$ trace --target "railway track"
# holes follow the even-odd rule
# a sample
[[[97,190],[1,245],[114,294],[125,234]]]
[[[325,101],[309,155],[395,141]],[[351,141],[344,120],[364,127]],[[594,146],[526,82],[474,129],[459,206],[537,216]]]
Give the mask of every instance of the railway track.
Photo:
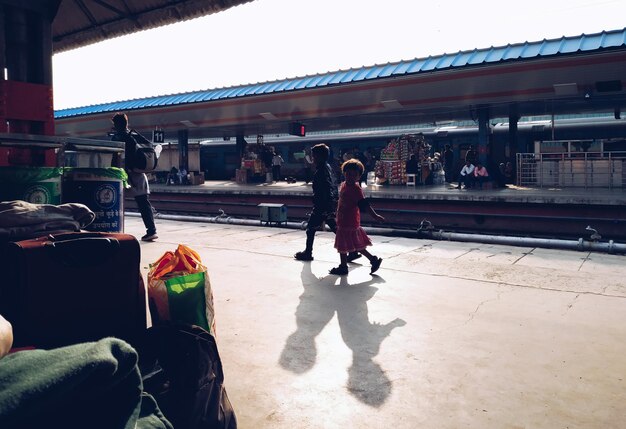
[[[591,232],[585,229],[592,226],[605,240],[626,241],[626,207],[619,205],[586,205],[543,203],[525,203],[502,201],[416,200],[382,198],[374,198],[373,203],[376,210],[386,218],[385,226],[403,229],[417,229],[424,219],[429,221],[436,230],[544,238],[577,239],[581,237],[588,238]],[[223,212],[230,216],[249,219],[259,219],[258,203],[280,203],[288,205],[288,221],[302,221],[307,219],[307,214],[311,209],[310,197],[302,195],[278,195],[214,193],[210,194],[172,193],[152,192],[150,199],[156,210],[163,213],[202,216],[215,216]],[[134,200],[126,199],[126,208],[136,209]],[[374,226],[366,214],[362,220],[363,225]]]

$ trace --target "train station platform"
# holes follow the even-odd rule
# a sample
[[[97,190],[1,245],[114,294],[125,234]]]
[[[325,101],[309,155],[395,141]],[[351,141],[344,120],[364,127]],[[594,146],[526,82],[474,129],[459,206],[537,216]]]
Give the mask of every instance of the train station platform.
[[[166,251],[184,243],[199,252],[210,274],[216,305],[217,338],[225,373],[225,385],[242,429],[341,428],[452,429],[463,428],[615,428],[623,426],[626,361],[626,266],[624,256],[534,248],[373,236],[372,252],[384,259],[381,269],[373,276],[364,257],[351,264],[349,275],[340,278],[327,272],[338,263],[331,232],[317,234],[313,262],[298,262],[291,255],[304,247],[305,231],[268,227],[163,220],[156,217],[159,240],[141,244],[143,272]],[[126,216],[124,231],[139,237],[145,232],[140,217]],[[192,189],[212,189],[210,184]],[[272,188],[305,188],[285,185]]]
[[[417,200],[478,201],[486,201],[520,203],[579,204],[598,205],[626,205],[626,188],[586,188],[537,188],[509,185],[505,188],[489,189],[457,189],[455,185],[446,184],[444,185],[409,186],[397,185],[376,185],[364,186],[363,190],[366,196],[374,198],[385,198]],[[296,196],[307,196],[312,194],[311,184],[299,182],[291,184],[284,181],[272,183],[254,183],[240,184],[233,181],[208,181],[201,185],[178,185],[150,184],[152,192],[190,194],[214,194]]]

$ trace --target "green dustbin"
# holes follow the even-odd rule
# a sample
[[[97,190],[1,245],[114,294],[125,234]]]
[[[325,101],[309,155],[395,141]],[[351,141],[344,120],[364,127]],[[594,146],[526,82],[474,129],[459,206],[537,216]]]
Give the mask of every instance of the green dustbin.
[[[57,205],[61,203],[61,190],[62,168],[52,167],[0,167],[0,201],[21,200],[37,204],[52,204]]]

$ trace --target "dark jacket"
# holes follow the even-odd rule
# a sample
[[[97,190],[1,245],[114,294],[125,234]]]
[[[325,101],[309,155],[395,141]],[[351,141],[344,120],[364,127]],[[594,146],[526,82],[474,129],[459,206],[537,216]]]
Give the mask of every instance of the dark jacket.
[[[318,165],[312,181],[313,197],[313,208],[314,212],[323,213],[334,213],[336,210],[338,198],[338,192],[336,180],[329,163],[323,163],[325,164]]]

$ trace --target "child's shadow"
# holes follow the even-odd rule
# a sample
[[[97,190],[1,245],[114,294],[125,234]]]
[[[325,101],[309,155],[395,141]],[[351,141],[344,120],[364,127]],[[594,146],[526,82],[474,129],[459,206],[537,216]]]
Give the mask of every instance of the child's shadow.
[[[341,277],[338,285],[336,276],[329,276],[319,279],[311,273],[311,264],[305,262],[301,275],[302,284],[304,288],[295,315],[298,329],[288,337],[280,358],[280,363],[282,367],[295,373],[304,373],[314,366],[317,354],[315,339],[332,318],[336,310],[343,341],[353,352],[352,364],[348,371],[348,389],[357,399],[371,406],[380,406],[391,393],[391,382],[377,363],[372,360],[378,354],[382,341],[389,335],[393,328],[405,325],[404,320],[396,319],[384,325],[377,323],[369,323],[367,301],[373,297],[377,290],[372,284],[384,282],[379,276],[374,276],[369,281],[350,285],[346,276]]]

